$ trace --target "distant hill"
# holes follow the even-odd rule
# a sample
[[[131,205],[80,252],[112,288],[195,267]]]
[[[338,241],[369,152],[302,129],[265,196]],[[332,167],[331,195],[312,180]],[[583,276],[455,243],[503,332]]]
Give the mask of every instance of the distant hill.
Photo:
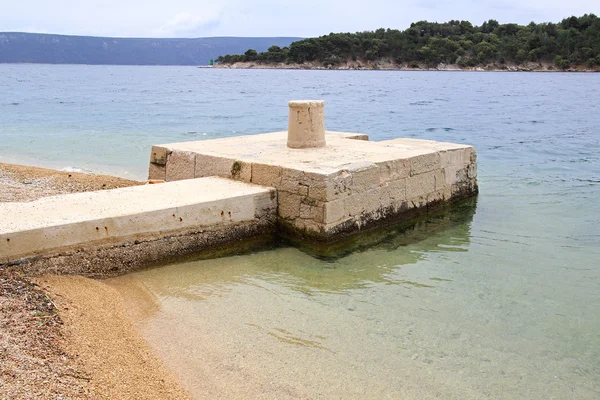
[[[474,26],[471,22],[454,20],[444,23],[422,21],[416,22],[403,31],[391,29],[382,29],[353,33],[334,33],[324,36],[297,41],[284,48],[273,46],[265,52],[258,52],[251,48],[242,53],[223,55],[216,60],[224,66],[293,68],[370,69],[397,69],[446,68],[450,66],[454,69],[502,69],[517,68],[559,70],[600,70],[600,18],[593,14],[586,14],[580,17],[573,16],[556,23],[546,22],[537,24],[532,22],[525,26],[512,23],[502,24],[495,20],[486,21],[480,26]]]
[[[145,65],[207,65],[211,59],[215,59],[221,55],[242,53],[249,48],[264,52],[271,46],[287,46],[302,38],[288,37],[217,37],[186,39],[119,38],[78,36],[9,32],[0,32],[0,63],[38,63],[63,64]]]

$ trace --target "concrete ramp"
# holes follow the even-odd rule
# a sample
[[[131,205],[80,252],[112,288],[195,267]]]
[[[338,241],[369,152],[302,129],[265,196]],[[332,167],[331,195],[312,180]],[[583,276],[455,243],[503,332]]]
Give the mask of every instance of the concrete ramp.
[[[203,243],[217,244],[242,239],[244,235],[254,235],[261,231],[273,229],[276,212],[276,194],[274,189],[261,186],[214,177],[203,178],[166,183],[50,197],[27,203],[5,203],[0,206],[0,265],[30,258],[50,257],[70,252],[80,253],[84,250],[119,246],[124,253],[131,252],[137,259],[144,257],[139,252],[148,251],[158,254],[163,258],[172,256],[196,249]],[[159,249],[154,246],[147,246],[147,242],[158,242],[171,237],[171,242]],[[110,254],[114,261],[120,261],[119,249],[113,249]],[[145,247],[134,247],[145,243]]]

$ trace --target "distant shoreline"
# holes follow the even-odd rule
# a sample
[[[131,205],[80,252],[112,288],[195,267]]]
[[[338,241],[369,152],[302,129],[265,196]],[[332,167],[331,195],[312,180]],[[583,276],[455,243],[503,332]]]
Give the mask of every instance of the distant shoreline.
[[[591,68],[583,66],[577,66],[568,68],[563,70],[549,65],[540,67],[538,66],[515,66],[513,65],[501,67],[497,66],[487,66],[469,67],[463,68],[457,65],[446,65],[435,67],[411,67],[404,65],[350,65],[345,64],[336,66],[325,66],[308,63],[300,64],[286,64],[282,63],[274,64],[268,64],[253,62],[241,62],[230,64],[200,65],[193,65],[175,64],[171,65],[159,64],[155,65],[145,64],[92,64],[70,63],[41,63],[19,62],[0,62],[0,65],[57,66],[80,66],[84,67],[91,66],[95,67],[99,66],[124,67],[184,67],[204,69],[253,69],[270,70],[274,69],[283,70],[312,70],[363,71],[434,71],[457,72],[575,72],[584,72],[589,73],[600,72],[600,67]]]
[[[297,70],[342,70],[385,71],[448,71],[461,72],[465,71],[470,72],[600,72],[600,66],[592,68],[584,66],[575,66],[564,69],[557,68],[551,64],[537,63],[529,63],[521,65],[488,65],[463,68],[456,64],[441,64],[435,67],[429,67],[422,65],[415,67],[404,64],[397,64],[387,61],[363,62],[357,61],[336,65],[323,65],[317,62],[300,64],[244,62],[240,62],[229,64],[216,64],[212,68],[227,69],[274,69]]]
[[[129,38],[46,34],[40,33],[10,32],[0,32],[0,63],[25,63],[103,65],[184,65],[193,66],[205,64],[223,54],[243,52],[250,47],[264,52],[272,45],[284,47],[303,38],[297,37],[241,37],[175,38]]]

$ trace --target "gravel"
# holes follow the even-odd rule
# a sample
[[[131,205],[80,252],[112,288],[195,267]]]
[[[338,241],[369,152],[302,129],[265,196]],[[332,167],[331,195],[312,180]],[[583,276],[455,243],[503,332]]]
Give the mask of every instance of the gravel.
[[[127,316],[122,300],[102,282],[80,277],[50,277],[32,278],[0,268],[0,399],[83,399],[116,398],[177,399],[188,397],[179,387],[175,380],[152,353],[150,348],[137,333]],[[79,192],[110,189],[145,184],[140,182],[110,176],[58,171],[41,168],[0,163],[0,203],[33,201],[42,197]],[[105,305],[106,297],[112,302]],[[36,282],[44,284],[42,289]]]

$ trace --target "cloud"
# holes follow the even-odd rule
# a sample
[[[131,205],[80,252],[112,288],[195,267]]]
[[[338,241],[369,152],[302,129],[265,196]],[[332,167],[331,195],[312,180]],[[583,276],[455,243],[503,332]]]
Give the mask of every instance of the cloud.
[[[220,24],[221,12],[214,12],[210,14],[194,15],[188,12],[187,12],[177,14],[158,28],[156,32],[158,36],[165,37],[194,37],[211,35]]]
[[[384,28],[406,29],[413,22],[424,20],[442,22],[450,20],[468,20],[477,25],[489,19],[495,19],[502,23],[513,22],[522,23],[552,21],[557,22],[566,17],[588,13],[600,14],[600,2],[596,0],[371,0],[249,0],[59,0],[52,2],[45,0],[0,0],[2,4],[0,15],[0,30],[15,31],[44,31],[54,33],[135,37],[259,36],[317,36],[333,32],[351,32]]]

